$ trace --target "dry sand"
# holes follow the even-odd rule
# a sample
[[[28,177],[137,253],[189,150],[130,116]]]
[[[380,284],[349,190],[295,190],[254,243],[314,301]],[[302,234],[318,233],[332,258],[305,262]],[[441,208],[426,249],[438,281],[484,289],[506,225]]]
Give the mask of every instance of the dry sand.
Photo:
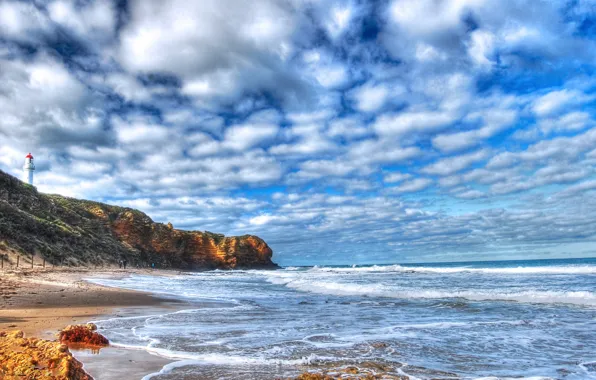
[[[181,302],[157,297],[147,293],[105,287],[86,282],[82,278],[97,277],[122,277],[133,273],[159,275],[176,275],[175,271],[129,270],[110,269],[106,270],[98,270],[63,268],[54,269],[28,269],[0,271],[0,331],[13,330],[23,330],[27,336],[35,336],[50,340],[55,339],[58,331],[66,326],[116,316],[151,315],[184,308],[190,306]],[[101,350],[99,354],[84,351],[72,353],[84,363],[85,368],[96,380],[119,379],[126,373],[126,378],[135,379],[152,372],[159,371],[169,360],[157,357],[141,350],[128,350],[110,347]]]

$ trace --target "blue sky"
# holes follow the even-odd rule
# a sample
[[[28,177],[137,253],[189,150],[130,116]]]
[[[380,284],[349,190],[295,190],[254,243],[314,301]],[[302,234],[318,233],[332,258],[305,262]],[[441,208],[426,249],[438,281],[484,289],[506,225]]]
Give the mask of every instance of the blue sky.
[[[595,111],[596,97],[596,5],[593,1],[429,0],[358,1],[264,0],[256,2],[229,0],[177,1],[4,1],[0,3],[0,168],[17,176],[29,150],[37,159],[36,185],[42,191],[137,207],[158,221],[170,221],[178,228],[215,231],[230,234],[254,233],[267,240],[280,264],[336,264],[481,260],[596,256],[596,203],[594,199],[596,151]]]

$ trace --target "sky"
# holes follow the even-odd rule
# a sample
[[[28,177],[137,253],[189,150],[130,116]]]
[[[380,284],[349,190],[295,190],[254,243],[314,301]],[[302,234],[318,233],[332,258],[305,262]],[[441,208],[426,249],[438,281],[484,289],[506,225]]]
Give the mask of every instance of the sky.
[[[257,234],[274,249],[274,260],[283,265],[346,264],[596,257],[596,71],[596,3],[592,0],[555,1],[524,0],[415,0],[353,1],[316,0],[28,1],[1,0],[0,5],[0,169],[20,177],[26,153],[32,152],[36,161],[35,184],[40,191],[100,201],[141,209],[158,222],[172,222],[176,228],[233,234]]]

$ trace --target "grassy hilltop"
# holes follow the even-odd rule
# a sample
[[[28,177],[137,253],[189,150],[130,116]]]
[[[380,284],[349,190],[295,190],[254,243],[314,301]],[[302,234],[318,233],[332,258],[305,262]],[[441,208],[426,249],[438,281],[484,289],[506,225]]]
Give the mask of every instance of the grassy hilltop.
[[[208,232],[174,230],[171,224],[156,223],[144,213],[138,210],[60,196],[40,193],[33,187],[0,170],[0,254],[8,255],[9,260],[14,264],[17,256],[21,255],[21,263],[28,262],[32,254],[52,264],[75,265],[104,265],[115,264],[124,257],[130,265],[148,266],[152,263],[161,268],[196,269],[277,267],[271,260],[272,252],[268,245],[257,236],[248,235],[237,237],[229,237]]]

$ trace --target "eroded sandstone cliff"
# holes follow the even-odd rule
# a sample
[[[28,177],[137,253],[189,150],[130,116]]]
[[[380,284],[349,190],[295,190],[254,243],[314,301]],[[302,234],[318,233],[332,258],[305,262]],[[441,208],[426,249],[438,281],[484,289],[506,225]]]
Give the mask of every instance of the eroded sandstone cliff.
[[[154,264],[158,268],[200,269],[275,268],[275,264],[271,261],[272,251],[264,241],[256,236],[248,235],[233,237],[207,232],[177,230],[170,224],[156,223],[145,214],[137,210],[95,202],[39,193],[36,189],[5,173],[0,170],[0,254],[7,254],[13,264],[17,256],[21,256],[22,264],[26,264],[32,254],[47,260],[48,264],[63,265],[96,265],[115,264],[124,258],[129,265],[146,267]]]

